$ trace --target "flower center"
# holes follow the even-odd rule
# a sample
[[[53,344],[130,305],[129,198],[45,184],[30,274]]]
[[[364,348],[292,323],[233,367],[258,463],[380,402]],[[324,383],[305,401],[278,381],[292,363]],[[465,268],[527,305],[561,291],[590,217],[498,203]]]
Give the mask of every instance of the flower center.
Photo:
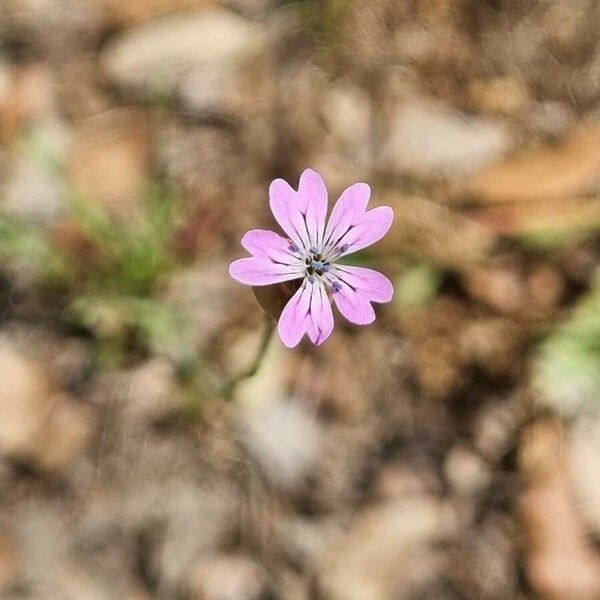
[[[321,276],[329,271],[330,267],[330,263],[322,258],[321,252],[318,248],[312,247],[309,250],[309,254],[305,260],[306,267],[305,268],[305,273],[311,282],[315,275]]]

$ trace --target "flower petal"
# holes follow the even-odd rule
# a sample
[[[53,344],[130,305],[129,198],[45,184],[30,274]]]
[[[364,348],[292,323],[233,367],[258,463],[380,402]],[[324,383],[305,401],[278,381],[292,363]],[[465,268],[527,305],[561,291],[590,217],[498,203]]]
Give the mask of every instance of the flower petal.
[[[243,237],[241,241],[242,246],[255,257],[260,258],[270,259],[280,263],[292,265],[299,264],[302,259],[299,253],[295,253],[291,246],[290,242],[275,232],[268,230],[255,229],[247,232]]]
[[[300,341],[306,331],[308,310],[309,310],[312,286],[305,280],[283,309],[278,322],[278,331],[283,344],[290,348],[295,347]]]
[[[296,347],[306,332],[314,344],[320,345],[331,335],[334,326],[333,313],[324,285],[318,280],[312,284],[305,280],[300,288],[289,301],[282,311],[278,325],[279,334],[282,341],[288,348]]]
[[[361,325],[372,323],[375,319],[375,314],[371,302],[385,303],[391,301],[393,294],[393,287],[391,283],[385,276],[378,272],[364,267],[345,266],[336,264],[330,272],[329,279],[335,286],[333,294],[333,299],[343,316],[353,323]]]
[[[301,174],[298,193],[282,179],[276,179],[271,184],[269,192],[271,210],[276,220],[289,237],[300,247],[307,251],[312,246],[319,246],[324,232],[327,207],[327,192],[322,178],[314,171],[307,169]]]
[[[358,325],[366,325],[371,323],[375,320],[376,316],[372,306],[367,298],[347,284],[342,284],[341,288],[333,293],[333,298],[336,305],[341,314],[349,321]]]
[[[299,183],[299,189],[298,193],[305,217],[307,230],[309,234],[311,245],[320,247],[324,236],[328,202],[328,196],[325,184],[321,176],[311,169],[306,169],[301,175]]]
[[[368,268],[352,266],[348,266],[336,264],[333,270],[333,274],[353,288],[361,295],[371,302],[385,303],[391,301],[394,291],[393,286],[387,277],[377,271]]]
[[[333,208],[326,230],[324,241],[325,249],[323,253],[331,258],[336,259],[343,255],[355,252],[372,244],[381,239],[390,228],[393,218],[393,210],[389,207],[378,207],[367,212],[366,209],[371,193],[370,187],[364,183],[358,183],[351,186],[344,191]]]
[[[316,345],[321,345],[332,333],[334,326],[333,312],[324,285],[319,281],[313,285],[313,290],[310,309],[310,317],[308,331],[309,338]]]
[[[393,221],[394,214],[392,208],[387,206],[380,206],[365,213],[361,221],[350,227],[344,236],[339,240],[338,245],[346,248],[339,256],[347,255],[360,250],[373,244],[381,239],[389,230]]]
[[[268,285],[285,281],[301,278],[303,274],[302,270],[294,266],[273,262],[269,259],[253,257],[239,259],[231,263],[229,270],[231,277],[244,284],[257,286]]]
[[[324,241],[326,247],[333,247],[337,246],[337,240],[341,238],[346,231],[355,223],[361,220],[364,216],[371,192],[369,185],[364,183],[356,183],[345,190],[340,196],[333,208],[326,229]]]
[[[298,203],[296,197],[297,193],[287,182],[282,179],[275,179],[271,184],[269,189],[270,207],[274,217],[280,226],[295,244],[302,248],[306,248],[304,240],[302,236],[303,228],[303,223],[296,218],[292,219],[289,213],[289,207],[295,207]],[[299,217],[299,211],[293,211],[293,214]]]

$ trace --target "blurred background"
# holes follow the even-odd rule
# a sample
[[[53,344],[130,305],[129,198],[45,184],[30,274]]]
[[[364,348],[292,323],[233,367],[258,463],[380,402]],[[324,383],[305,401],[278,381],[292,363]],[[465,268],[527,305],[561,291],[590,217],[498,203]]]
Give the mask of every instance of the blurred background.
[[[600,3],[587,0],[0,0],[0,598],[34,600],[598,600],[600,595],[600,229]],[[265,317],[251,290],[229,279],[228,262],[245,254],[238,243],[246,229],[273,226],[267,200],[269,181],[282,176],[295,186],[306,166],[325,176],[332,202],[347,185],[366,180],[373,187],[373,203],[395,208],[395,225],[384,240],[355,259],[389,274],[396,286],[394,302],[380,307],[372,327],[354,329],[338,318],[334,335],[319,349],[304,344],[292,352],[265,336]]]

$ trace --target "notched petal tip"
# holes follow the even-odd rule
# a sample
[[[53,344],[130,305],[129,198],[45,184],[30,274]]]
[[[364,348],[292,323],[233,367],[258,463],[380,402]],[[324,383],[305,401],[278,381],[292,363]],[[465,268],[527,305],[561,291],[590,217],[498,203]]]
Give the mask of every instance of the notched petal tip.
[[[284,346],[290,349],[295,348],[300,342],[304,334],[303,330],[301,335],[298,335],[297,331],[291,330],[289,325],[285,321],[284,312],[282,312],[279,319],[277,328],[279,337]]]
[[[313,169],[309,167],[303,170],[300,176],[300,180],[306,176],[311,177],[317,176],[319,179],[323,181],[322,177],[318,172]]]
[[[228,270],[230,276],[237,281],[238,281],[242,283],[244,282],[239,279],[238,271],[240,267],[239,263],[244,259],[238,259],[230,263]]]
[[[372,191],[370,185],[364,182],[358,182],[353,184],[344,190],[343,194],[348,194],[349,201],[353,204],[355,203],[359,205],[359,210],[363,208],[369,200],[371,196]]]
[[[280,331],[278,327],[278,331],[280,339],[284,346],[289,349],[292,349],[298,346],[300,342],[300,340],[293,340],[291,341],[287,339],[282,336],[281,329]]]
[[[381,224],[382,229],[386,228],[382,235],[386,235],[390,228],[393,223],[394,217],[394,213],[393,209],[389,206],[385,205],[374,207],[371,212],[376,210],[378,214],[378,220]]]
[[[366,290],[369,293],[370,301],[380,304],[388,303],[392,300],[395,291],[392,282],[384,275],[375,270],[376,275],[376,280],[371,288]]]
[[[275,194],[289,194],[290,192],[295,193],[295,190],[290,186],[288,182],[281,178],[276,178],[270,183],[269,190],[269,194],[271,198]]]
[[[388,278],[389,288],[387,294],[384,299],[377,301],[380,303],[388,303],[392,301],[395,291],[395,289],[391,281]]]

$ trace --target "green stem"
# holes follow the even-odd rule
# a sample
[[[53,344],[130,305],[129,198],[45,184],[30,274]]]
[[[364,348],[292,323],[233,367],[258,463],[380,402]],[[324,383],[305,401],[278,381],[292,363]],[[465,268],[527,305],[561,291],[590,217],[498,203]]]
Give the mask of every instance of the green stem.
[[[227,400],[231,399],[236,388],[239,383],[256,375],[264,359],[275,329],[274,322],[267,315],[260,344],[260,345],[254,358],[248,367],[225,383],[222,389],[222,394]]]

